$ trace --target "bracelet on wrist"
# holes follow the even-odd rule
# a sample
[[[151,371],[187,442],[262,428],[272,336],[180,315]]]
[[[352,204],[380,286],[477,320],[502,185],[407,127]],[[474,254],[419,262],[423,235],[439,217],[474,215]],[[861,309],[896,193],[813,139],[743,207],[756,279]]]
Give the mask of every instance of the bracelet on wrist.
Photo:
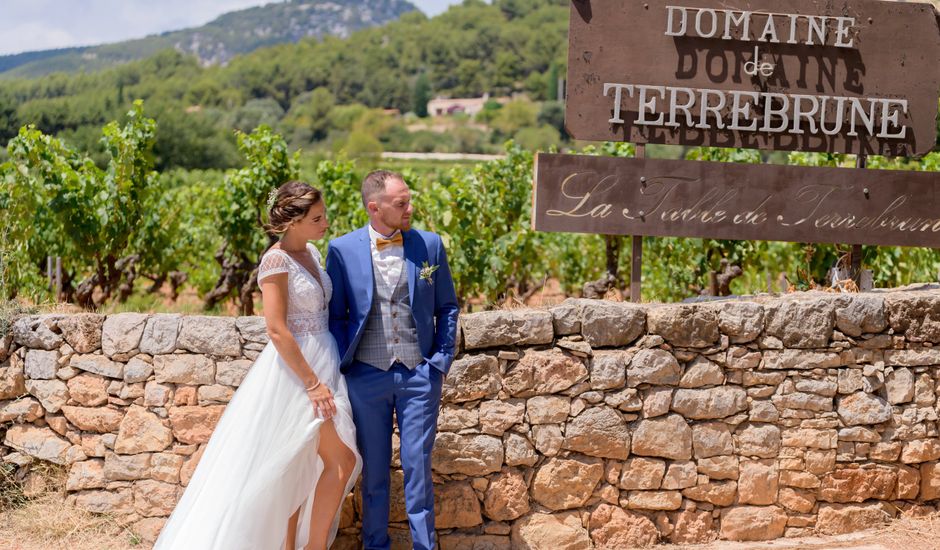
[[[319,379],[316,383],[311,386],[307,387],[305,387],[305,391],[309,391],[308,392],[313,390],[320,386],[321,382]]]

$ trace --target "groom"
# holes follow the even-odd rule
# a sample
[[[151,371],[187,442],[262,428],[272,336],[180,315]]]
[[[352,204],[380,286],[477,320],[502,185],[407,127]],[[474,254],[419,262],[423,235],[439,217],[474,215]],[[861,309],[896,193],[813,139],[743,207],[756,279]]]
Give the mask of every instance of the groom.
[[[401,462],[404,472],[406,508],[415,549],[434,549],[434,502],[431,463],[443,379],[454,357],[458,310],[456,296],[441,238],[433,233],[409,229],[413,210],[410,191],[400,175],[382,170],[370,173],[362,183],[362,200],[371,221],[368,225],[331,241],[327,258],[327,270],[334,284],[330,307],[330,329],[337,342],[355,420],[358,446],[364,462],[362,483],[363,511],[362,534],[364,549],[390,549],[388,533],[391,451],[394,410],[399,425]]]

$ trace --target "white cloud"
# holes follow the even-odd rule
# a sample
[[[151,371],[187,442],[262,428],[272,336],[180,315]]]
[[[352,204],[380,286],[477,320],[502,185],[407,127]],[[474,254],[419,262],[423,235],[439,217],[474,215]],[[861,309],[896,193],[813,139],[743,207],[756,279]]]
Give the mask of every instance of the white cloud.
[[[0,55],[80,45],[94,45],[142,37],[152,34],[205,24],[224,13],[272,2],[262,0],[120,0],[3,0],[3,14],[0,18]],[[420,9],[433,17],[461,0],[411,0]]]
[[[72,0],[3,0],[3,16],[0,20],[0,55],[68,46],[94,45],[142,37],[162,32],[201,25],[224,13],[268,3],[262,0],[163,0],[156,2],[145,0],[87,0],[80,2]]]
[[[76,39],[69,31],[58,28],[54,28],[35,22],[16,23],[12,28],[3,28],[0,32],[0,52],[11,52],[24,51],[37,48],[24,47],[29,44],[42,44],[42,49],[51,49],[70,46],[76,44]]]

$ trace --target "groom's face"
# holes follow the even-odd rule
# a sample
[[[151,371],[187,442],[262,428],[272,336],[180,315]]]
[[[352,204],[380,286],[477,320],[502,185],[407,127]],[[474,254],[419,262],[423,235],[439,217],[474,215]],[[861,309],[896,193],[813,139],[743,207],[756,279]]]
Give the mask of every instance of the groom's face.
[[[375,214],[382,224],[394,230],[407,231],[410,227],[411,218],[413,211],[410,189],[401,179],[393,178],[386,182],[385,191],[378,199]]]

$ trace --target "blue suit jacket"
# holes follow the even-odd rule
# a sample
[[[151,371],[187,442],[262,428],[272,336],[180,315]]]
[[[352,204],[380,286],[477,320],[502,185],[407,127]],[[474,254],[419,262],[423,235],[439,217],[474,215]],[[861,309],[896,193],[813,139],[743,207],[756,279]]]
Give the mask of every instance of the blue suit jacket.
[[[403,232],[403,244],[411,308],[417,331],[419,348],[426,362],[446,375],[454,357],[458,315],[459,311],[453,282],[441,238],[437,234],[413,229]],[[353,360],[373,301],[374,279],[369,230],[367,226],[330,241],[325,267],[333,282],[333,293],[329,306],[330,330],[336,340],[341,358],[341,370],[345,372]],[[431,266],[439,266],[432,276],[432,282],[420,279],[419,274],[424,261]]]

